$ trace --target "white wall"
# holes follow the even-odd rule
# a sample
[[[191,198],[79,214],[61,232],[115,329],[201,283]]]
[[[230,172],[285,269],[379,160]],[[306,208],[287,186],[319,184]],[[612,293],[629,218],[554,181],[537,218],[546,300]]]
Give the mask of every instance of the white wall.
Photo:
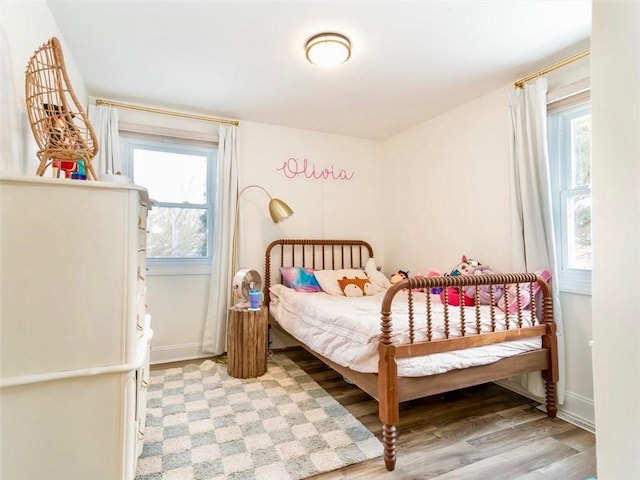
[[[511,263],[510,250],[509,172],[508,165],[509,143],[508,131],[509,113],[506,108],[509,89],[503,88],[399,134],[384,142],[386,159],[384,172],[387,197],[384,222],[385,228],[385,272],[408,268],[413,275],[434,268],[441,271],[448,271],[459,262],[463,254],[481,261],[499,271],[509,271]]]
[[[79,100],[86,104],[87,94],[84,82],[76,66],[71,53],[67,48],[49,8],[44,0],[22,1],[9,1],[3,0],[0,4],[0,53],[2,57],[2,70],[0,74],[0,109],[2,113],[2,134],[0,146],[0,173],[11,174],[34,174],[38,164],[35,154],[36,148],[26,115],[24,91],[25,79],[25,68],[29,59],[37,48],[54,36],[58,37],[61,42],[67,71],[70,81]]]
[[[640,478],[640,340],[640,303],[634,269],[629,265],[637,255],[640,235],[640,199],[637,191],[640,180],[640,30],[640,3],[597,0],[593,4],[592,54],[593,58],[592,91],[593,119],[593,242],[594,246],[593,295],[593,327],[594,335],[598,478],[603,480]]]
[[[268,199],[263,193],[255,189],[246,192],[241,199],[240,210],[241,236],[239,242],[239,266],[262,269],[264,249],[269,242],[278,238],[362,238],[372,243],[375,251],[382,251],[382,228],[379,215],[386,200],[383,192],[382,161],[382,150],[379,142],[335,135],[247,122],[242,122],[239,133],[240,185],[260,184],[273,195],[287,202],[295,212],[294,216],[277,225],[272,224],[267,212]],[[341,169],[351,176],[351,180],[329,179],[311,179],[302,174],[290,179],[277,169],[290,158],[297,159],[299,169],[306,158],[309,174],[313,164],[317,172],[328,168],[336,172]]]
[[[202,351],[202,341],[209,294],[209,275],[148,275],[147,280],[148,289],[147,296],[148,311],[152,318],[152,327],[154,334],[152,342],[151,363],[159,363],[206,356],[211,356]]]
[[[433,268],[449,272],[463,254],[476,259],[498,271],[510,271],[512,266],[510,186],[509,168],[510,140],[509,85],[427,121],[384,142],[386,161],[385,166],[386,190],[397,192],[389,197],[385,211],[385,269],[386,273],[407,268],[414,274]],[[589,341],[592,337],[590,296],[561,293],[565,334],[567,394],[563,410],[589,423],[594,423],[593,388]],[[549,76],[550,90],[589,76],[589,60],[582,60]]]

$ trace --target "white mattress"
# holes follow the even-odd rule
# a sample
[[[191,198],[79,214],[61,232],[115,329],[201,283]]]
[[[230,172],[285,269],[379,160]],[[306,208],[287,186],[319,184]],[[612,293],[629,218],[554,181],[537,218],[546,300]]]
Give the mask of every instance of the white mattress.
[[[297,292],[279,284],[271,287],[270,313],[286,331],[310,348],[338,364],[363,373],[376,373],[378,364],[378,344],[380,332],[380,308],[384,294],[362,297],[331,296],[325,293],[311,293]],[[537,337],[529,339],[502,343],[468,349],[398,360],[398,372],[400,376],[422,376],[443,373],[450,370],[489,364],[504,358],[540,348],[541,340]],[[407,293],[402,292],[397,295],[392,305],[393,339],[399,342],[408,342]],[[426,340],[425,294],[414,295],[414,317],[416,324],[415,341]],[[445,338],[442,315],[437,315],[445,309],[437,296],[432,296],[432,339]],[[475,307],[464,307],[467,335],[475,330]],[[491,332],[489,306],[482,306],[482,332]],[[459,307],[449,306],[450,325],[459,324]],[[505,318],[501,311],[495,309],[497,329],[505,329]],[[459,328],[451,326],[449,336],[459,336]],[[514,325],[514,317],[511,315],[511,329]],[[530,326],[530,317],[523,326]]]

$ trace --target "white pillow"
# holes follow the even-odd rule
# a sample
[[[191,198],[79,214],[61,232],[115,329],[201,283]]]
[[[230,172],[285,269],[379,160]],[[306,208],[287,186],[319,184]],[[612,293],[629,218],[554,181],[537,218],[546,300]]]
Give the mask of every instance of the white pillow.
[[[336,270],[318,270],[314,271],[315,278],[324,292],[330,295],[341,296],[345,296],[338,283],[338,279],[342,279],[343,277],[352,278],[361,278],[366,279],[368,278],[365,272],[359,269],[340,269]]]
[[[390,280],[383,274],[377,270],[376,264],[374,258],[369,258],[365,265],[364,271],[373,284],[383,289],[387,289],[391,284]]]

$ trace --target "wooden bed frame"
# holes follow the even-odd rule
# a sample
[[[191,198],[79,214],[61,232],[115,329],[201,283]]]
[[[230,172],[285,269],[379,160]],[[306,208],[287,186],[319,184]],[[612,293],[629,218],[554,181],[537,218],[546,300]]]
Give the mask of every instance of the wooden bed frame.
[[[532,273],[515,273],[509,274],[472,275],[420,278],[409,278],[393,285],[387,290],[381,305],[381,318],[378,373],[361,373],[339,365],[307,347],[285,331],[270,314],[271,325],[379,401],[379,417],[382,423],[385,467],[390,471],[395,470],[397,433],[396,426],[399,421],[399,404],[406,401],[493,381],[525,373],[540,371],[545,382],[547,414],[553,418],[557,414],[556,391],[558,371],[556,327],[554,322],[551,289],[544,279]],[[488,285],[492,303],[490,307],[492,323],[495,329],[494,316],[502,313],[493,301],[494,288],[501,287],[506,292],[508,286],[515,283],[519,300],[520,288],[530,288],[533,294],[533,283],[539,284],[542,299],[538,306],[532,301],[531,313],[541,319],[539,323],[530,327],[522,326],[523,311],[528,313],[517,300],[517,312],[510,315],[506,330],[478,333],[465,331],[465,309],[458,309],[460,318],[451,318],[445,305],[445,332],[449,331],[449,325],[460,328],[462,336],[438,340],[414,341],[414,331],[417,319],[413,318],[413,297],[420,295],[427,297],[427,320],[427,332],[431,331],[431,313],[429,296],[412,290],[445,287]],[[316,240],[282,239],[270,243],[265,252],[265,304],[269,305],[269,290],[274,278],[279,278],[279,267],[296,266],[318,269],[363,268],[369,258],[374,256],[371,244],[358,240]],[[541,349],[518,354],[487,365],[455,370],[440,374],[421,377],[398,377],[396,360],[435,353],[459,350],[513,340],[520,340],[532,337],[542,337]],[[409,343],[394,343],[391,309],[395,294],[409,288]],[[476,318],[479,323],[479,309],[474,308]],[[476,304],[478,304],[478,289],[476,288]]]

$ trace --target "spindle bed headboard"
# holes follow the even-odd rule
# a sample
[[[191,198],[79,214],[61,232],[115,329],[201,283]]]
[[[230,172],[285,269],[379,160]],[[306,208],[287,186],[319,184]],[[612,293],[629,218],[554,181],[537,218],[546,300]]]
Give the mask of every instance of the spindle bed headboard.
[[[298,239],[281,239],[273,242],[267,247],[265,255],[265,303],[269,305],[269,287],[274,283],[280,283],[279,267],[292,266],[306,267],[314,270],[325,269],[335,270],[345,268],[358,268],[363,269],[368,259],[373,257],[373,247],[368,243],[361,240],[320,240]]]

